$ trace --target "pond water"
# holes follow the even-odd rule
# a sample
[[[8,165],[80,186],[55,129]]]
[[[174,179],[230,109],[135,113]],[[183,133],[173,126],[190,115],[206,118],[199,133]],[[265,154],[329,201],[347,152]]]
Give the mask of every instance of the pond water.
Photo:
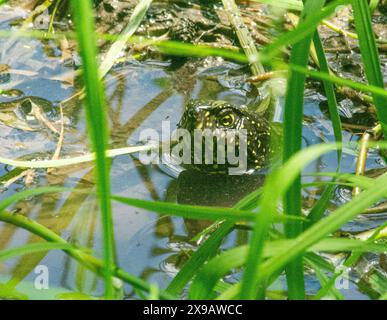
[[[106,77],[108,111],[111,127],[111,149],[137,143],[141,129],[153,128],[161,132],[161,121],[168,119],[173,127],[177,124],[188,100],[193,98],[226,100],[237,104],[250,103],[254,100],[254,92],[241,80],[244,71],[239,65],[216,58],[208,58],[208,68],[202,67],[190,74],[174,67],[178,60],[151,60],[139,61],[130,59],[115,66]],[[25,119],[13,110],[21,108],[22,103],[18,103],[6,113],[11,102],[35,101],[33,97],[44,99],[48,118],[56,128],[60,128],[60,102],[70,98],[81,89],[74,75],[80,58],[73,52],[65,58],[65,43],[9,37],[0,39],[0,65],[4,67],[0,75],[0,90],[12,90],[12,95],[6,94],[0,95],[0,113],[5,115],[0,122],[0,156],[14,159],[51,158],[57,146],[58,136],[44,124],[35,130],[30,119]],[[191,239],[209,223],[160,215],[113,202],[117,259],[119,266],[125,270],[164,287],[169,283],[196,245]],[[258,176],[247,181],[212,181],[203,176],[187,172],[175,179],[156,166],[144,166],[132,155],[114,157],[111,163],[112,194],[151,200],[163,200],[182,203],[214,205],[231,205],[263,182],[264,177]],[[55,231],[68,241],[91,248],[101,257],[101,237],[95,197],[74,192],[68,192],[61,195],[44,195],[22,201],[12,207],[12,211],[24,214]],[[99,296],[103,293],[102,281],[60,251],[30,255],[0,263],[0,282],[21,291],[32,288],[38,266],[47,266],[50,277],[50,287],[60,292],[71,290]],[[30,171],[18,179],[12,178],[24,173],[9,166],[0,164],[2,187],[1,199],[27,188],[50,185],[58,185],[79,189],[93,189],[95,184],[91,163],[47,171],[42,169]],[[334,141],[333,132],[326,108],[325,98],[311,89],[305,96],[305,120],[303,130],[304,146]],[[77,97],[63,104],[64,140],[60,157],[76,156],[89,152],[89,144],[86,133],[83,106]],[[40,240],[26,231],[0,222],[0,250]],[[360,218],[344,227],[344,231],[353,232],[365,231],[375,227],[386,219],[382,214]],[[0,10],[0,30],[13,30],[13,22],[28,15],[24,10],[3,6]],[[337,163],[335,152],[320,158],[305,169],[305,173],[335,171]],[[357,278],[355,273],[349,289],[342,292],[348,298],[368,299],[371,294],[355,285]],[[239,230],[232,232],[223,245],[223,249],[247,242],[247,231]],[[343,153],[342,171],[354,173],[356,165],[356,148]],[[305,206],[311,205],[321,193],[321,188],[308,188],[304,194]],[[386,164],[377,153],[370,153],[366,168],[382,168]],[[345,202],[349,192],[338,188],[331,209]],[[315,293],[319,287],[318,282],[311,273],[306,284],[308,293]],[[360,137],[350,130],[343,130],[344,141],[356,141]],[[378,257],[373,256],[365,268],[380,268]],[[283,99],[279,98],[276,113],[277,120],[281,122]],[[33,130],[19,129],[18,122],[24,120]],[[126,297],[133,298],[135,294],[128,286],[125,290]],[[285,282],[275,284],[275,288],[284,289]],[[226,279],[232,282],[240,275],[236,274]],[[342,113],[346,115],[347,105],[344,101]],[[316,178],[306,177],[305,181],[313,182]],[[358,122],[355,116],[346,120]]]

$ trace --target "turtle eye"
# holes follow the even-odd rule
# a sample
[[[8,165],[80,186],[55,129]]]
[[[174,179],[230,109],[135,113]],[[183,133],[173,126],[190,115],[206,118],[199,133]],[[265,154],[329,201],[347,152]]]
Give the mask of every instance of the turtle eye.
[[[229,127],[233,125],[234,125],[236,119],[235,114],[229,111],[226,112],[221,114],[219,118],[219,124],[225,127]]]

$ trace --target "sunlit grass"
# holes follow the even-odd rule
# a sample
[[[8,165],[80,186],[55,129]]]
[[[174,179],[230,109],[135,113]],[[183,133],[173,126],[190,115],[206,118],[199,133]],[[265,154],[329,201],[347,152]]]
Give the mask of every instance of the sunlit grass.
[[[360,48],[363,60],[365,72],[369,83],[370,84],[384,89],[384,81],[381,69],[379,54],[376,43],[374,32],[372,28],[372,24],[370,10],[367,0],[353,0],[352,3],[355,24],[359,39]],[[377,113],[379,122],[381,123],[385,138],[387,140],[387,111],[386,107],[387,103],[387,98],[382,97],[374,94],[373,98]]]
[[[105,104],[105,96],[96,59],[97,54],[96,41],[94,34],[95,29],[91,1],[89,0],[72,0],[73,12],[78,38],[79,49],[83,63],[83,78],[86,94],[86,111],[88,126],[88,130],[91,142],[96,155],[96,161],[97,193],[100,203],[103,240],[103,248],[104,262],[103,273],[105,284],[105,296],[110,299],[114,297],[113,276],[113,268],[115,260],[115,248],[110,193],[110,180],[105,153],[108,142],[108,125]]]
[[[305,85],[306,77],[304,74],[292,71],[290,74],[285,101],[284,126],[284,138],[283,159],[284,163],[302,148],[302,131]],[[304,299],[305,295],[304,282],[304,270],[302,257],[298,257],[287,266],[286,272],[288,288],[288,294],[290,299]],[[301,210],[302,206],[301,199],[301,174],[294,181],[285,195],[284,200],[284,210],[296,216],[302,216]],[[304,67],[308,65],[310,49],[314,32],[313,29],[311,33],[293,46],[289,63]],[[300,22],[301,23],[307,19],[310,15],[320,11],[324,5],[325,0],[317,1],[306,1]],[[288,238],[296,238],[302,231],[303,227],[301,223],[297,222],[289,222],[285,224],[285,233]]]

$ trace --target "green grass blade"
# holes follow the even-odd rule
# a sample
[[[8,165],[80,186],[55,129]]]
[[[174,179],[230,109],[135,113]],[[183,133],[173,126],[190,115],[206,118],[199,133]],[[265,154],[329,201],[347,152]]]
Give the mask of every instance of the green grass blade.
[[[246,259],[246,256],[248,249],[247,245],[230,249],[210,260],[203,268],[194,279],[189,292],[189,299],[202,299],[207,300],[214,299],[216,295],[214,288],[218,281],[224,276],[229,273],[232,269],[237,268],[242,266]]]
[[[380,1],[378,0],[370,0],[369,5],[371,13],[373,13],[376,9]]]
[[[51,186],[52,187],[43,187],[31,189],[24,190],[13,194],[12,195],[5,198],[0,201],[0,211],[5,209],[11,205],[21,200],[31,197],[47,193],[57,193],[61,192],[72,191],[72,190],[68,188]]]
[[[265,70],[261,63],[258,60],[258,52],[254,41],[248,29],[245,25],[240,13],[239,9],[234,0],[222,0],[223,6],[227,14],[229,20],[232,26],[237,35],[240,45],[245,53],[248,59],[251,71],[253,75],[264,74]]]
[[[334,85],[330,81],[322,80],[323,84],[325,93],[328,101],[328,108],[336,142],[338,143],[342,143],[342,129],[341,120],[339,114]],[[324,50],[318,31],[316,31],[313,38],[313,42],[316,50],[317,56],[319,63],[319,67],[321,71],[326,73],[330,73],[328,62],[325,55]],[[338,148],[337,152],[338,162],[338,169],[340,169],[342,150]]]
[[[367,0],[352,0],[352,5],[356,29],[358,34],[360,49],[364,65],[365,72],[369,83],[380,88],[384,88],[384,82],[381,70],[381,65],[375,37],[372,27],[372,20],[369,6]],[[384,135],[384,139],[387,139],[387,99],[374,94],[373,98],[376,109],[379,122],[381,123]]]
[[[153,41],[153,45],[157,46],[159,50],[163,53],[171,55],[180,56],[191,56],[200,57],[217,56],[221,56],[242,63],[248,63],[248,59],[243,52],[219,48],[215,48],[207,45],[196,45],[174,41]]]
[[[185,286],[192,278],[196,273],[203,265],[207,260],[207,259],[215,254],[221,244],[223,240],[232,230],[234,226],[234,223],[230,221],[226,221],[217,229],[211,235],[199,248],[198,250],[194,252],[190,259],[183,267],[170,283],[166,291],[170,294],[177,295],[181,293]]]
[[[256,220],[257,213],[231,208],[215,207],[177,204],[159,201],[150,201],[139,199],[116,196],[112,196],[112,199],[128,205],[153,211],[161,214],[165,214],[187,218],[191,219],[208,220],[220,220],[227,219],[235,222],[240,221],[251,222]],[[279,215],[274,218],[275,222],[282,221],[287,221],[288,219],[300,221],[305,221],[306,219],[302,217],[284,216],[286,215]]]
[[[104,270],[105,292],[106,298],[110,299],[114,296],[113,279],[114,252],[115,253],[110,194],[110,180],[105,157],[105,149],[108,142],[108,128],[106,116],[104,90],[98,72],[98,66],[96,60],[97,53],[94,23],[91,0],[72,0],[74,21],[75,21],[78,38],[78,44],[83,63],[83,79],[86,91],[86,111],[88,127],[88,131],[96,157],[97,192],[100,204],[103,241]]]
[[[346,299],[344,297],[339,290],[335,288],[332,284],[336,283],[335,282],[334,280],[328,278],[326,274],[312,261],[311,261],[306,258],[305,260],[307,265],[308,265],[314,270],[317,277],[322,287],[327,288],[323,291],[321,290],[320,289],[318,294],[317,294],[313,297],[315,300],[319,300],[324,297],[329,293],[332,296],[337,300],[342,300]]]
[[[160,214],[165,214],[193,219],[206,220],[218,220],[227,219],[235,222],[238,221],[254,221],[256,214],[235,209],[227,208],[208,207],[178,204],[159,201],[149,201],[138,199],[116,196],[112,196],[112,199],[132,206],[149,210],[154,211]]]
[[[255,277],[262,259],[262,254],[265,241],[268,233],[268,229],[273,220],[273,216],[277,213],[277,205],[279,201],[298,176],[303,168],[309,163],[318,157],[325,153],[337,149],[334,145],[327,145],[319,145],[311,147],[303,151],[298,153],[280,168],[269,175],[264,186],[262,197],[260,203],[261,214],[257,215],[257,219],[254,225],[253,232],[250,241],[250,246],[247,263],[242,280],[242,289],[240,292],[240,297],[246,299],[254,299],[259,285],[259,278]]]
[[[66,158],[55,160],[42,160],[30,161],[16,160],[0,157],[0,163],[9,165],[14,167],[29,168],[57,168],[66,166],[75,165],[96,160],[94,152],[80,156]],[[110,149],[105,151],[105,156],[109,158],[121,155],[127,155],[138,152],[150,150],[155,148],[154,146],[146,145],[141,146],[125,147],[124,148]]]
[[[323,84],[325,92],[328,102],[328,108],[336,142],[341,144],[342,140],[342,129],[341,120],[339,115],[336,97],[335,93],[334,86],[331,82],[324,80]],[[317,221],[322,218],[328,205],[336,185],[328,185],[325,189],[321,197],[313,207],[308,217],[310,221],[306,226],[309,226]],[[314,35],[313,41],[317,55],[318,60],[320,69],[322,72],[329,73],[330,71],[329,67],[321,40],[317,30]],[[340,170],[341,164],[342,150],[338,148],[337,153],[337,172],[341,171]]]
[[[240,52],[227,49],[215,48],[204,45],[195,45],[187,43],[181,43],[174,41],[158,41],[147,39],[143,39],[132,37],[131,39],[133,43],[137,43],[153,45],[157,46],[161,51],[171,55],[182,56],[207,57],[208,56],[218,56],[241,63],[248,63],[246,56]],[[358,90],[362,92],[375,94],[383,98],[387,98],[387,91],[380,87],[372,85],[367,85],[347,79],[342,78],[326,73],[312,70],[295,65],[286,66],[291,70],[305,74],[316,79],[329,81],[341,86],[346,86]],[[0,30],[0,37],[4,37],[8,38],[14,36],[26,38],[48,39],[61,40],[64,36],[70,39],[76,38],[73,32],[58,32],[49,34],[38,30],[19,31],[17,30]],[[290,30],[278,46],[293,43],[300,36],[294,37]],[[118,37],[113,35],[101,34],[97,35],[100,39],[115,41]],[[270,51],[270,46],[268,46],[266,51]],[[267,56],[269,61],[272,58]],[[317,23],[312,24],[317,26]]]
[[[383,89],[383,88],[371,85],[367,85],[347,79],[338,77],[324,72],[311,70],[306,68],[295,65],[288,65],[289,69],[301,73],[305,74],[316,79],[322,80],[326,80],[339,85],[351,87],[352,88],[363,92],[367,92],[371,93],[376,96],[383,98],[387,98],[387,90]]]
[[[305,82],[306,78],[304,74],[296,72],[291,72],[288,82],[288,86],[285,101],[284,124],[284,137],[283,158],[285,163],[289,159],[302,148],[302,130]],[[305,295],[303,267],[303,259],[300,257],[290,263],[286,269],[286,273],[289,299],[304,299]],[[299,175],[295,180],[287,192],[284,198],[284,211],[296,216],[301,216],[301,176]],[[302,40],[293,46],[289,63],[304,67],[308,66],[309,54],[313,34],[309,34]],[[287,222],[285,225],[285,233],[288,238],[294,238],[302,232],[304,226],[299,222]],[[314,12],[320,11],[326,0],[313,1],[309,0],[305,4],[303,15],[305,17]]]
[[[302,11],[303,9],[303,2],[299,0],[275,0],[277,1],[269,0],[254,0],[252,1],[264,4],[268,4],[268,5],[289,10]]]
[[[105,76],[114,64],[116,60],[124,49],[131,36],[135,33],[152,2],[152,0],[140,0],[133,11],[128,24],[122,32],[117,40],[113,44],[109,50],[106,54],[105,57],[100,66],[100,70],[99,74],[102,79]]]
[[[48,243],[36,243],[18,247],[0,251],[0,261],[9,259],[23,255],[37,252],[55,250],[68,250],[72,248],[72,246],[68,244],[60,243],[56,243],[54,242],[50,243],[46,242]]]
[[[246,262],[248,250],[248,246],[244,245],[228,250],[213,258],[199,271],[190,288],[189,295],[189,299],[211,299],[215,298],[215,287],[220,279],[234,270],[243,266]],[[380,243],[372,243],[355,239],[329,238],[323,240],[308,249],[307,258],[317,267],[326,269],[330,271],[334,271],[334,267],[318,255],[314,256],[313,252],[350,252],[358,249],[362,252],[368,252],[383,253],[387,248],[387,244]],[[286,254],[286,251],[296,240],[280,240],[280,241],[266,242],[263,255],[266,259],[277,255]]]
[[[292,246],[286,250],[286,255],[276,256],[263,263],[260,270],[261,272],[260,276],[267,277],[274,273],[290,261],[306,250],[310,247],[318,242],[328,235],[339,229],[343,225],[365,210],[379,200],[386,196],[387,192],[387,174],[383,174],[382,176],[374,180],[374,186],[371,188],[362,192],[351,201],[336,209],[332,214],[318,222],[298,236]]]
[[[320,254],[316,253],[309,253],[304,256],[308,257],[306,258],[311,261],[321,269],[330,272],[334,272],[336,268],[331,262],[323,258]]]
[[[217,48],[207,45],[191,44],[168,40],[157,40],[148,38],[132,36],[129,40],[129,42],[134,44],[153,45],[159,48],[160,51],[170,55],[183,56],[194,56],[199,57],[218,56],[230,59],[242,63],[248,63],[248,60],[244,53],[239,50],[231,49]],[[58,41],[65,37],[69,39],[77,39],[76,33],[72,32],[63,32],[57,31],[54,33],[49,33],[45,31],[35,30],[0,30],[0,38],[10,38],[14,37],[21,38],[28,38],[50,40],[54,40]],[[95,33],[95,36],[99,39],[107,41],[117,41],[120,37],[120,35]]]
[[[209,258],[215,255],[224,238],[234,229],[234,222],[230,221],[226,221],[221,223],[202,245],[194,252],[188,261],[170,283],[167,289],[167,292],[173,295],[177,295],[181,293],[185,286]],[[237,203],[234,207],[235,209],[246,210],[252,209],[252,203],[257,203],[257,197],[261,195],[261,189],[248,195]]]
[[[342,273],[345,269],[342,269],[335,271],[330,280],[324,285],[321,288],[317,293],[314,298],[318,299],[322,297],[328,292],[333,289],[336,280]],[[348,258],[344,261],[342,265],[345,267],[350,268],[356,263],[363,253],[362,251],[357,251],[355,246],[354,250]],[[369,244],[374,242],[377,238],[380,232],[387,226],[387,222],[386,222],[380,226],[372,233],[368,239],[364,241],[364,244]]]
[[[281,50],[287,45],[291,45],[296,43],[307,37],[314,33],[316,28],[321,21],[334,13],[336,8],[341,5],[348,4],[351,0],[336,0],[331,3],[323,8],[323,9],[312,12],[306,17],[304,21],[300,22],[298,26],[293,30],[285,33],[280,36],[272,43],[267,46],[261,51],[260,56],[262,63],[270,63],[274,57],[281,53]]]
[[[330,182],[334,184],[327,185],[322,194],[320,198],[315,204],[311,210],[308,215],[308,220],[309,220],[305,225],[304,223],[305,228],[307,228],[318,221],[322,218],[330,201],[331,201],[333,193],[336,187],[334,180]]]
[[[90,270],[101,276],[104,276],[104,262],[93,256],[81,248],[78,248],[70,244],[56,233],[39,223],[19,214],[15,214],[2,210],[0,213],[0,221],[2,221],[27,230],[32,233],[47,241],[71,246],[71,248],[65,250],[66,253]],[[148,292],[150,291],[150,287],[147,282],[122,270],[116,266],[113,266],[114,276],[130,284],[135,288]],[[164,291],[160,291],[160,297],[163,299],[174,299],[175,297],[169,294]]]

